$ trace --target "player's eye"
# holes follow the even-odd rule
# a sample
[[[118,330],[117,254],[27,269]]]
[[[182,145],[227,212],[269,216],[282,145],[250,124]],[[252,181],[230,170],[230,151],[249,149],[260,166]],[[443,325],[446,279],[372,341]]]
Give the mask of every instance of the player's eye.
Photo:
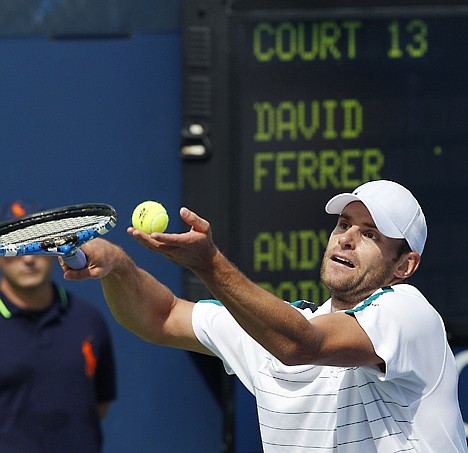
[[[370,232],[367,232],[363,233],[363,236],[372,240],[377,240],[378,238],[374,232],[368,231]]]
[[[345,221],[341,221],[339,224],[339,228],[343,231],[345,231],[349,229],[350,225]]]

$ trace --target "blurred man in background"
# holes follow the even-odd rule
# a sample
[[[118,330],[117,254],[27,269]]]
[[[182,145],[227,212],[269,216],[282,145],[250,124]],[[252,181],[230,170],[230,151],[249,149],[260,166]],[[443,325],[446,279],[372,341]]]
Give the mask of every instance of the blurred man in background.
[[[116,396],[116,387],[111,339],[104,317],[95,306],[74,296],[52,281],[52,271],[56,258],[47,256],[20,256],[0,258],[0,435],[0,452],[5,453],[96,453],[102,450],[102,437],[100,421],[105,415],[109,404]],[[0,213],[0,221],[11,220],[40,210],[40,206],[29,202],[16,201],[4,205]]]

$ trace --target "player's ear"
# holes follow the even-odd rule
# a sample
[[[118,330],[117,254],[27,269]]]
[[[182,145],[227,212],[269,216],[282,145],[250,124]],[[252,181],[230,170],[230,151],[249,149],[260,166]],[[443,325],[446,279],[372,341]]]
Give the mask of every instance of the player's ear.
[[[398,261],[396,266],[394,275],[398,278],[403,280],[409,278],[416,271],[419,266],[421,258],[418,252],[411,251],[411,252],[403,254]]]

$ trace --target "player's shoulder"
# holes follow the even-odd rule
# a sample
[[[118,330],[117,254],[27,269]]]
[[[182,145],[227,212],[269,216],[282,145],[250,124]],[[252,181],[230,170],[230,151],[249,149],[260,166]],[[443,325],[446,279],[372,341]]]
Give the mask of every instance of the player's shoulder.
[[[420,290],[416,287],[408,283],[398,283],[400,284],[396,284],[389,287],[387,288],[391,288],[396,295],[405,295],[409,297],[413,297],[426,299],[425,298],[425,297]]]
[[[395,314],[399,317],[403,314],[406,319],[431,319],[438,320],[439,316],[435,309],[421,292],[415,286],[405,283],[395,285],[381,288],[353,309],[346,312],[358,315],[363,314],[368,315],[372,314],[381,316]]]
[[[381,290],[376,292],[375,294],[382,294],[382,301],[386,301],[388,303],[394,303],[422,305],[423,306],[431,307],[429,302],[424,295],[419,289],[412,285],[407,283],[402,283],[391,286],[382,288]]]
[[[385,286],[376,290],[368,299],[394,300],[413,299],[427,302],[426,298],[419,289],[412,285],[407,283],[400,283],[395,285],[389,286]]]

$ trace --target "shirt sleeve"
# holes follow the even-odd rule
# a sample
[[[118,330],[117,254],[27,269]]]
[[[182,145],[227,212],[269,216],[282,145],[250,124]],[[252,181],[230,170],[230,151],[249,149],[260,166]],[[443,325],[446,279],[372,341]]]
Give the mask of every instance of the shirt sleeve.
[[[437,383],[442,371],[440,364],[444,363],[446,348],[446,341],[445,332],[441,318],[423,296],[414,288],[407,285],[397,285],[395,291],[385,293],[363,309],[355,312],[354,316],[369,337],[374,347],[376,354],[385,361],[385,373],[380,373],[379,379],[384,380],[399,380],[400,384],[416,392],[427,392]],[[375,369],[368,369],[375,374],[379,374]]]
[[[236,375],[249,391],[253,394],[254,382],[258,375],[258,370],[268,361],[278,362],[270,353],[247,333],[243,329],[229,312],[220,302],[213,300],[204,300],[197,303],[194,308],[192,318],[193,329],[199,341],[223,361],[227,373]],[[309,308],[300,309],[291,304],[292,307],[308,319],[324,311],[329,313],[330,307],[329,303],[325,303],[318,310],[314,311]]]
[[[192,318],[193,329],[200,342],[221,359],[228,374],[235,374],[252,394],[257,369],[268,355],[267,351],[249,335],[247,334],[232,316],[227,309],[214,301],[199,301],[194,308]]]

